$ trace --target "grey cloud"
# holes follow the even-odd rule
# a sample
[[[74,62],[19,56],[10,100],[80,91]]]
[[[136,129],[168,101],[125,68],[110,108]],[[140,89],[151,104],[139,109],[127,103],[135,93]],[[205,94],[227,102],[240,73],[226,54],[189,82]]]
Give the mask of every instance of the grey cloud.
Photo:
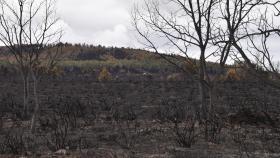
[[[131,6],[133,6],[133,3],[140,0],[75,0],[59,0],[57,4],[58,14],[60,17],[65,30],[65,35],[63,38],[64,41],[75,42],[98,44],[106,45],[125,46],[134,46],[137,42],[133,38],[131,34],[131,23],[130,18]]]

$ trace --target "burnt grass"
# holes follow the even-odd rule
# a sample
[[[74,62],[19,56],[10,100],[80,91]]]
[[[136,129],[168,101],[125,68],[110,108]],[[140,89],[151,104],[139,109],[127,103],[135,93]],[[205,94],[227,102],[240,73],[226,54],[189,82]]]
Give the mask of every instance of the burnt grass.
[[[186,158],[247,157],[280,157],[280,129],[279,125],[280,103],[280,91],[266,85],[259,81],[223,81],[216,83],[212,99],[215,110],[213,114],[213,120],[209,126],[210,131],[206,142],[205,139],[204,124],[200,122],[196,115],[199,102],[197,84],[187,80],[171,81],[147,79],[143,80],[125,80],[100,82],[88,76],[56,78],[41,78],[39,84],[40,114],[35,135],[29,132],[30,118],[21,117],[22,107],[22,82],[19,77],[11,76],[9,77],[1,77],[0,92],[0,117],[0,149],[1,157],[17,157],[21,156],[28,157],[113,157],[140,157]],[[30,113],[34,107],[31,94],[30,105]]]

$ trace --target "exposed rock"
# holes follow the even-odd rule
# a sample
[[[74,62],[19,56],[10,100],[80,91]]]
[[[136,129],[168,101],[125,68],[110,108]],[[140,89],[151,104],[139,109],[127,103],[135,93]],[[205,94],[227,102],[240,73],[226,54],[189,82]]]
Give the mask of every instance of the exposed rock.
[[[55,154],[60,155],[66,155],[67,154],[67,150],[65,149],[60,149],[56,151]]]

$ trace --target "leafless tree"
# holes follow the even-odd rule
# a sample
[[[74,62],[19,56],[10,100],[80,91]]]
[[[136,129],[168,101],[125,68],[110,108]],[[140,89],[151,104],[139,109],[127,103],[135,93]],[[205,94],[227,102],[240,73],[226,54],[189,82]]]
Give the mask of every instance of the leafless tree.
[[[268,13],[268,9],[266,9],[262,17],[259,19],[258,30],[262,32],[262,34],[257,37],[251,36],[248,37],[249,41],[248,43],[249,47],[248,51],[249,51],[252,56],[255,57],[255,64],[260,67],[265,71],[268,73],[272,74],[276,77],[274,78],[280,79],[279,64],[274,61],[273,56],[270,49],[269,48],[269,43],[271,40],[275,40],[279,38],[280,36],[280,26],[276,26],[275,32],[267,32],[267,30],[275,28],[274,24],[273,22],[269,22]]]
[[[11,1],[5,0],[1,0],[0,3],[1,10],[0,17],[0,41],[8,48],[10,53],[14,56],[16,65],[17,65],[21,73],[24,83],[24,112],[25,116],[28,115],[29,87],[30,76],[33,80],[33,89],[35,104],[35,110],[32,117],[31,126],[31,130],[33,131],[37,114],[39,109],[39,102],[37,92],[37,73],[40,67],[45,66],[49,67],[55,63],[54,60],[58,53],[52,53],[46,50],[50,44],[56,45],[59,41],[61,37],[62,33],[61,29],[56,27],[58,20],[56,15],[55,4],[55,0],[15,0]]]
[[[278,73],[277,70],[272,61],[272,56],[268,50],[268,46],[267,39],[276,35],[280,36],[279,35],[280,30],[279,23],[278,25],[274,23],[275,19],[279,16],[279,9],[280,1],[276,0],[258,0],[254,1],[250,0],[226,0],[220,2],[220,15],[219,19],[221,19],[220,25],[218,25],[219,33],[216,38],[214,44],[221,46],[218,54],[220,55],[220,63],[223,67],[227,61],[232,60],[244,61],[251,71],[256,69],[256,64],[259,64],[259,66],[263,67],[268,71]],[[258,59],[256,63],[254,63],[254,59]]]
[[[144,44],[148,47],[171,63],[179,67],[181,67],[177,63],[161,54],[157,45],[157,40],[163,40],[165,45],[169,45],[176,52],[180,53],[185,56],[187,61],[195,66],[199,75],[194,75],[185,70],[195,81],[198,81],[200,89],[201,105],[200,109],[201,113],[200,117],[204,120],[208,120],[208,114],[212,108],[211,101],[209,103],[206,98],[210,95],[212,84],[211,86],[211,81],[207,72],[207,58],[212,55],[211,49],[212,38],[216,31],[215,26],[215,13],[218,8],[219,0],[166,0],[162,1],[154,0],[145,1],[145,2],[143,11],[136,6],[133,15],[133,21],[135,28],[141,37],[145,40]],[[199,62],[197,62],[191,58],[191,53],[188,49],[198,49],[199,57]]]

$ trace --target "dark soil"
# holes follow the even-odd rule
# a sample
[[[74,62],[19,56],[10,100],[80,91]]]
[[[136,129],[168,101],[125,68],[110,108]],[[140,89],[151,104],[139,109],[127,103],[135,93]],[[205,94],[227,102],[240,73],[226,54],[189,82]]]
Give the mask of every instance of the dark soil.
[[[22,81],[17,77],[0,78],[0,87],[0,114],[1,118],[0,125],[0,151],[4,157],[86,157],[117,157],[121,158],[128,157],[167,158],[171,157],[180,158],[186,157],[190,158],[229,157],[280,157],[280,132],[279,128],[280,100],[280,91],[256,81],[249,82],[237,81],[220,82],[215,85],[213,102],[218,130],[212,140],[206,141],[203,134],[203,124],[198,121],[194,121],[194,129],[198,134],[189,148],[181,145],[176,141],[177,135],[173,131],[177,121],[178,128],[189,127],[191,118],[197,111],[199,104],[198,84],[187,80],[179,81],[157,81],[153,80],[137,81],[115,81],[99,82],[89,77],[79,77],[75,78],[41,79],[39,84],[40,116],[35,134],[29,133],[29,119],[21,118],[22,106]],[[34,101],[30,98],[31,113]],[[173,118],[179,119],[174,121]]]

